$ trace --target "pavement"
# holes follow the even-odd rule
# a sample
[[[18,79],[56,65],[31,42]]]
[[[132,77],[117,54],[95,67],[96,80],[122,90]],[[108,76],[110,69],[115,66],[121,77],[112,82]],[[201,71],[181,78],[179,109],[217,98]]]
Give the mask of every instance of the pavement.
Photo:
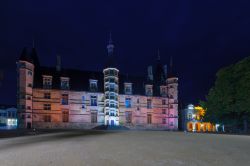
[[[188,165],[193,166],[236,166],[250,166],[250,136],[237,135],[211,134],[186,133],[182,132],[152,131],[94,131],[69,131],[37,135],[26,136],[11,138],[0,138],[0,166],[88,166],[118,166],[122,165],[133,166],[184,166]]]

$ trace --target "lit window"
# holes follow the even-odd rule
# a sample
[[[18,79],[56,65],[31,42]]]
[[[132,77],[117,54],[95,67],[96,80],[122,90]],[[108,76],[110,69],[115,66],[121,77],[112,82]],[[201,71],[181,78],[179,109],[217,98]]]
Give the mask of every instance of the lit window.
[[[61,77],[61,89],[68,90],[69,88],[69,78],[65,77]]]
[[[51,89],[52,87],[52,76],[43,76],[43,88],[46,89]]]
[[[132,83],[124,83],[124,93],[127,94],[132,94]]]
[[[150,109],[152,108],[152,100],[151,99],[147,99],[147,108]]]
[[[50,99],[51,98],[51,94],[49,93],[44,93],[44,98],[46,99]]]
[[[145,92],[147,96],[152,96],[153,94],[153,88],[152,90],[153,86],[151,85],[146,85],[145,88]]]
[[[98,88],[97,85],[97,80],[90,79],[89,81],[89,85],[90,91],[95,92],[96,92]]]
[[[127,108],[131,108],[131,98],[126,98],[125,101],[125,107]]]
[[[63,105],[68,105],[68,94],[62,94],[62,98],[61,103]]]
[[[51,104],[44,104],[44,110],[51,110]]]
[[[91,106],[97,106],[97,96],[91,96]]]

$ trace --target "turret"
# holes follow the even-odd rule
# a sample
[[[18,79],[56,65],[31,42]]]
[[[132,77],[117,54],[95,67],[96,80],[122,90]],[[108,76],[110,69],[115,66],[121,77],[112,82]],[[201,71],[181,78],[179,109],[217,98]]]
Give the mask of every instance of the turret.
[[[32,101],[33,95],[32,97],[34,80],[35,64],[39,66],[39,62],[38,60],[35,48],[32,48],[32,50],[28,50],[27,48],[24,48],[19,59],[17,63],[17,100],[18,118],[18,122],[19,128],[32,128]]]
[[[114,46],[111,37],[111,33],[110,36],[109,42],[107,46],[108,56],[108,62],[106,65],[106,66],[103,71],[104,75],[104,93],[105,98],[104,102],[105,106],[104,110],[105,114],[105,125],[110,125],[115,126],[119,125],[119,104],[118,100],[119,86],[119,82],[118,84],[119,79],[118,75],[119,71],[115,66],[114,61],[114,56],[113,52]]]

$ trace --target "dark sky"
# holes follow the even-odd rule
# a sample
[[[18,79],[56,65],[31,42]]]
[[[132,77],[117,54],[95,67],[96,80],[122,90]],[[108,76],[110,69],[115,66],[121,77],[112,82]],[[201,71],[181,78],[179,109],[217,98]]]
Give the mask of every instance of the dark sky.
[[[0,68],[4,74],[4,79],[0,88],[0,103],[15,104],[16,84],[16,61],[21,51],[24,46],[32,46],[32,41],[34,37],[40,60],[43,65],[51,66],[55,65],[56,54],[60,54],[62,58],[62,63],[64,67],[101,71],[105,62],[107,38],[111,30],[119,66],[120,72],[136,75],[145,75],[147,65],[154,63],[157,57],[157,49],[160,49],[162,64],[168,64],[171,55],[173,59],[173,65],[178,75],[180,82],[180,100],[185,103],[197,103],[199,99],[203,99],[212,85],[215,78],[216,71],[222,67],[234,63],[243,58],[250,55],[250,0],[211,0],[207,1],[169,0],[101,0],[97,1],[93,0],[47,0],[1,0],[0,5]]]

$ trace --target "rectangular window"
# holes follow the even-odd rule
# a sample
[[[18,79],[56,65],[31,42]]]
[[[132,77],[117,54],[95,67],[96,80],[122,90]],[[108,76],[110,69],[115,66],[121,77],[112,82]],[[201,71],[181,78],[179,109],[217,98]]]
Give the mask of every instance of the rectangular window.
[[[161,91],[161,96],[167,96],[167,94],[166,87],[164,86],[162,86],[160,87]]]
[[[166,100],[164,98],[162,101],[162,105],[166,105]]]
[[[162,120],[162,124],[166,124],[166,119],[164,117]]]
[[[147,114],[147,124],[151,124],[152,122],[152,115],[151,114]]]
[[[49,93],[44,93],[44,98],[47,99],[51,99],[51,94]]]
[[[173,122],[170,122],[170,126],[173,126]]]
[[[44,122],[51,122],[51,116],[49,115],[44,115]]]
[[[68,90],[69,88],[69,78],[61,78],[61,89]]]
[[[147,97],[148,96],[152,96],[153,94],[153,88],[152,90],[153,86],[151,85],[146,85],[145,89]]]
[[[98,88],[97,87],[97,80],[93,80],[91,79],[89,80],[89,84],[90,88],[89,86],[91,92],[96,92]]]
[[[52,77],[50,76],[44,76],[43,79],[43,88],[46,89],[51,89],[52,87]]]
[[[31,110],[31,107],[29,106],[27,106],[27,110]]]
[[[131,108],[131,98],[126,98],[125,101],[125,107],[127,108]]]
[[[97,123],[97,112],[91,112],[91,123]]]
[[[152,100],[151,99],[147,99],[147,108],[150,109],[152,108]]]
[[[84,110],[85,106],[85,96],[82,96],[82,107]]]
[[[166,114],[166,109],[162,109],[162,114]]]
[[[51,110],[51,104],[44,104],[44,110]]]
[[[62,98],[61,103],[63,105],[68,105],[68,94],[62,94]]]
[[[67,110],[63,110],[62,113],[62,122],[69,122],[69,111]]]
[[[173,107],[173,105],[170,105],[171,110]]]
[[[32,76],[32,71],[28,71],[28,75],[31,76]]]
[[[137,98],[137,102],[139,105],[140,101],[139,98]]]
[[[97,96],[91,96],[91,106],[97,106]]]
[[[31,97],[29,96],[27,96],[27,100],[31,100]]]
[[[124,93],[127,94],[132,94],[132,83],[124,83]]]
[[[125,114],[126,119],[126,123],[132,123],[132,112],[130,112],[126,111]]]
[[[140,109],[140,107],[137,107],[137,111],[141,110]]]
[[[32,88],[32,84],[30,83],[28,83],[28,87]]]

